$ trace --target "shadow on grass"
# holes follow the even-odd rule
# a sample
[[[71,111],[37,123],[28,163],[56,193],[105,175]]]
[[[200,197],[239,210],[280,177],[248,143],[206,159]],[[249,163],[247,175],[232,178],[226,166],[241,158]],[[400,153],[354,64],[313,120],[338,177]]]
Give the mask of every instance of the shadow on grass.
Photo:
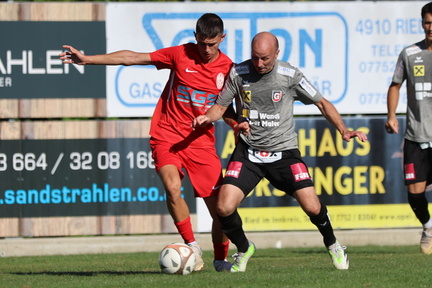
[[[418,246],[394,246],[394,250],[390,250],[385,246],[369,246],[365,247],[359,246],[348,246],[345,250],[347,254],[363,255],[378,254],[392,255],[393,254],[405,254],[409,255],[414,254],[414,255],[419,254],[419,250]],[[317,254],[328,254],[327,250],[324,246],[322,249],[308,249],[302,248],[298,250],[290,251],[290,253],[295,254],[302,254],[306,255]],[[373,248],[373,252],[371,252],[370,248]]]
[[[122,271],[124,272],[118,271],[99,271],[77,272],[56,272],[45,271],[41,272],[13,272],[8,274],[21,275],[21,276],[25,275],[28,276],[41,275],[64,276],[68,275],[70,276],[74,276],[91,277],[105,274],[106,275],[116,275],[120,276],[127,275],[136,275],[159,274],[164,274],[160,271]]]

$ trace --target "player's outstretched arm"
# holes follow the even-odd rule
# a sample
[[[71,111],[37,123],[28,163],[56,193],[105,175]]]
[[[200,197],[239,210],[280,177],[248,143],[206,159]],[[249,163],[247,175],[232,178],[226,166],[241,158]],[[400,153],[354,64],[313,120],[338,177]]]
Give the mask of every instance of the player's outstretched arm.
[[[59,58],[66,64],[89,65],[123,65],[127,66],[132,65],[149,65],[153,64],[149,53],[140,53],[128,50],[123,50],[107,54],[95,55],[86,55],[81,52],[70,45],[63,45],[63,48],[68,49],[60,54],[59,53]]]
[[[368,139],[365,133],[360,131],[351,131],[347,129],[343,121],[341,116],[332,103],[323,98],[319,102],[315,103],[315,104],[319,109],[324,117],[341,133],[343,140],[348,141],[352,138],[357,137],[360,141],[364,142]]]

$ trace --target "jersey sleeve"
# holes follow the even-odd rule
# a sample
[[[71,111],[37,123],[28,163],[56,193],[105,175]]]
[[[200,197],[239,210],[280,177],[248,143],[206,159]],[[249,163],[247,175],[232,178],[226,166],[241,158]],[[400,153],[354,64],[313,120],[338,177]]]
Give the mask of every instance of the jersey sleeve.
[[[392,82],[400,84],[406,79],[404,58],[405,50],[402,50],[402,51],[399,55],[395,68],[392,79]]]
[[[233,100],[238,93],[238,88],[235,83],[236,83],[235,78],[237,74],[235,68],[236,67],[231,68],[231,69],[228,77],[223,88],[219,94],[216,100],[216,103],[221,106],[226,107],[227,107],[232,104]]]
[[[179,55],[179,46],[172,46],[174,47],[169,47],[160,49],[150,53],[151,60],[158,70],[163,69],[172,69],[176,61],[176,55]]]
[[[307,105],[316,103],[320,101],[323,97],[321,93],[315,88],[313,84],[311,84],[307,78],[298,70],[296,72],[295,79],[296,85],[295,83],[294,90],[296,94],[295,99],[300,101],[304,104]]]

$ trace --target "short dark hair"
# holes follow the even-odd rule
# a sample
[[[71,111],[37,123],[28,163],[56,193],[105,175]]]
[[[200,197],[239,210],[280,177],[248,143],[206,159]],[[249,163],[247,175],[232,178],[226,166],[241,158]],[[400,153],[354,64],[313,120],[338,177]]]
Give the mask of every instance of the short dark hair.
[[[222,35],[224,32],[224,27],[223,20],[217,15],[213,13],[206,13],[201,16],[197,21],[196,26],[196,32],[197,36],[201,38],[210,39],[214,38],[219,35]]]
[[[426,14],[429,13],[431,13],[432,15],[432,2],[429,2],[429,3],[423,6],[421,10],[421,14],[422,20],[424,19]]]

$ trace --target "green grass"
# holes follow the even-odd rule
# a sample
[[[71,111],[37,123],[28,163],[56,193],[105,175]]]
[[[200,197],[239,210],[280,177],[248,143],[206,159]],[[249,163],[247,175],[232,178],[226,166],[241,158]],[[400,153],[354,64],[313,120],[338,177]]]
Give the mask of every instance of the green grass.
[[[0,258],[0,288],[53,288],[142,287],[180,287],[184,288],[195,287],[261,287],[330,287],[334,288],[369,287],[391,288],[400,287],[432,287],[432,255],[428,256],[420,254],[418,246],[384,247],[367,246],[369,247],[351,247],[347,250],[350,260],[350,269],[344,272],[334,269],[324,248],[278,249],[258,249],[249,263],[247,273],[217,273],[211,265],[213,252],[207,250],[203,257],[207,265],[205,270],[182,276],[161,274],[158,264],[158,253],[144,253],[88,255],[51,256]]]

